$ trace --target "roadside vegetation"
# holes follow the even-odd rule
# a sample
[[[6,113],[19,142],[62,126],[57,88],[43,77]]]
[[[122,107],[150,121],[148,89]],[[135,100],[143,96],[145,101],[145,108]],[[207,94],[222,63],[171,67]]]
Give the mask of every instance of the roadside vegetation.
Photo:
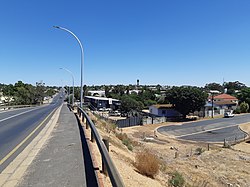
[[[159,172],[160,166],[160,161],[156,155],[152,153],[148,150],[142,150],[136,154],[134,166],[137,168],[138,172],[142,174],[143,175],[153,178]]]
[[[56,93],[55,88],[57,87],[46,87],[44,83],[42,82],[36,82],[36,85],[34,86],[30,84],[24,83],[21,81],[19,81],[13,85],[11,84],[7,85],[3,84],[0,84],[0,92],[2,92],[3,96],[6,97],[6,101],[5,101],[7,105],[24,105],[41,104],[43,101],[44,97],[50,97],[52,96]]]

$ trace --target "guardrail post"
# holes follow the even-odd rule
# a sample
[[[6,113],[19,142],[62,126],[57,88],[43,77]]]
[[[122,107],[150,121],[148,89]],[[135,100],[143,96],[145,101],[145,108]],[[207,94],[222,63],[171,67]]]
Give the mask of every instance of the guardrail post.
[[[84,118],[85,118],[83,114],[82,115],[82,123],[84,123]]]
[[[210,148],[210,144],[208,142],[208,148],[207,146],[209,152]]]
[[[87,121],[85,117],[86,123],[86,129],[90,128],[89,127],[88,121]]]
[[[95,140],[94,134],[92,129],[91,131],[91,143],[92,141],[94,144]]]
[[[102,171],[106,176],[107,174],[107,168],[103,158],[102,159]],[[104,138],[103,140],[104,144],[106,146],[108,153],[109,151],[109,140]]]

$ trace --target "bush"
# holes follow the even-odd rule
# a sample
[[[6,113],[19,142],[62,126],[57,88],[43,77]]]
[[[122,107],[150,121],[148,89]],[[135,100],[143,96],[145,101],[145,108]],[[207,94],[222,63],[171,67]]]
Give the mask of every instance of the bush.
[[[123,133],[118,133],[120,134],[116,134],[116,137],[121,140],[124,145],[128,147],[127,148],[131,151],[133,150],[132,142],[133,143],[128,137],[127,134]]]
[[[185,183],[185,181],[183,177],[180,173],[176,171],[176,173],[175,171],[172,175],[172,177],[169,182],[171,186],[178,187],[183,187]]]
[[[197,155],[201,155],[205,150],[203,148],[199,147],[198,147],[195,152],[196,152]]]
[[[240,114],[241,112],[241,110],[238,106],[234,111],[235,114]]]
[[[160,162],[156,155],[153,154],[146,150],[147,151],[143,151],[136,154],[135,164],[134,164],[135,166],[141,174],[149,177],[154,178],[154,177],[159,171],[160,166]]]
[[[242,113],[247,113],[249,109],[249,104],[245,102],[242,102],[240,105],[240,109]]]

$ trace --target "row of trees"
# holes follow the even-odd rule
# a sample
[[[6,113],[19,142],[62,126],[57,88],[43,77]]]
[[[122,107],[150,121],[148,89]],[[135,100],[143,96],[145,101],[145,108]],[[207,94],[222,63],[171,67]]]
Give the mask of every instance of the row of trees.
[[[3,96],[6,96],[8,105],[9,104],[23,105],[36,104],[40,104],[42,103],[45,96],[53,96],[55,93],[55,87],[46,87],[44,83],[42,82],[36,82],[36,85],[34,86],[30,84],[23,83],[22,81],[19,81],[13,85],[12,84],[6,85],[2,84],[0,85],[0,89],[3,94]]]
[[[209,91],[212,90],[217,90],[224,94],[225,90],[227,94],[233,95],[239,99],[240,103],[243,103],[241,108],[248,111],[250,107],[246,107],[245,104],[250,105],[250,89],[244,84],[238,81],[233,82],[226,82],[222,85],[215,83],[206,84],[205,87],[182,86],[180,87],[169,87],[164,91],[162,91],[161,86],[157,85],[156,89],[153,90],[146,86],[140,87],[139,93],[133,93],[129,94],[130,86],[119,85],[110,87],[105,86],[105,92],[107,97],[115,98],[121,100],[122,105],[121,108],[123,111],[128,112],[132,110],[140,110],[144,108],[148,108],[150,105],[157,104],[165,104],[169,103],[185,117],[188,113],[193,112],[196,110],[200,110],[205,104],[207,100]]]
[[[128,86],[118,85],[111,88],[105,88],[106,96],[118,99],[121,101],[121,110],[126,113],[132,111],[140,111],[145,108],[148,109],[148,107],[154,104],[162,104],[169,103],[173,104],[173,107],[185,116],[189,113],[199,109],[204,106],[208,95],[202,88],[195,87],[189,86],[175,87],[169,88],[163,92],[161,91],[160,86],[153,90],[146,86],[141,87],[138,93],[135,92],[129,93],[130,90]]]
[[[173,87],[165,86],[164,89],[161,85],[151,86],[141,86],[137,87],[136,85],[117,85],[87,86],[85,85],[83,89],[84,91],[84,95],[87,95],[87,90],[105,90],[106,97],[118,99],[121,101],[121,110],[124,112],[136,111],[140,111],[143,109],[148,109],[148,107],[154,104],[172,104],[174,108],[185,116],[189,113],[194,111],[199,110],[204,106],[208,96],[209,90],[217,90],[224,94],[225,90],[227,94],[233,95],[239,99],[240,103],[245,103],[250,105],[250,89],[244,84],[238,81],[233,82],[225,82],[224,84],[212,83],[207,84],[203,87],[184,86],[178,87]],[[80,99],[80,91],[79,87],[75,89],[75,95],[76,99]],[[245,104],[242,104],[242,111],[249,110],[249,107],[245,107]],[[139,90],[139,93],[132,91],[134,90]],[[151,88],[154,87],[154,89]]]

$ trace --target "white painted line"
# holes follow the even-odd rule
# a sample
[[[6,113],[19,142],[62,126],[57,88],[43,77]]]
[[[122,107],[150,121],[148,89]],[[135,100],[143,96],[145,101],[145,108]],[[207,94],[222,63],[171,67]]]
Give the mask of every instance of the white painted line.
[[[218,130],[227,128],[237,126],[240,124],[234,124],[236,125],[232,125],[224,127],[220,127],[206,130],[201,131],[188,134],[177,136],[174,137],[179,138],[192,135],[201,134],[206,132]]]
[[[20,113],[6,118],[0,120],[0,122],[6,121],[7,120],[18,116],[32,111],[39,109],[40,108],[36,108],[23,112]]]
[[[34,106],[30,107],[20,108],[11,108],[13,109],[4,110],[0,109],[0,114],[9,112],[21,110],[29,108],[34,108]]]

